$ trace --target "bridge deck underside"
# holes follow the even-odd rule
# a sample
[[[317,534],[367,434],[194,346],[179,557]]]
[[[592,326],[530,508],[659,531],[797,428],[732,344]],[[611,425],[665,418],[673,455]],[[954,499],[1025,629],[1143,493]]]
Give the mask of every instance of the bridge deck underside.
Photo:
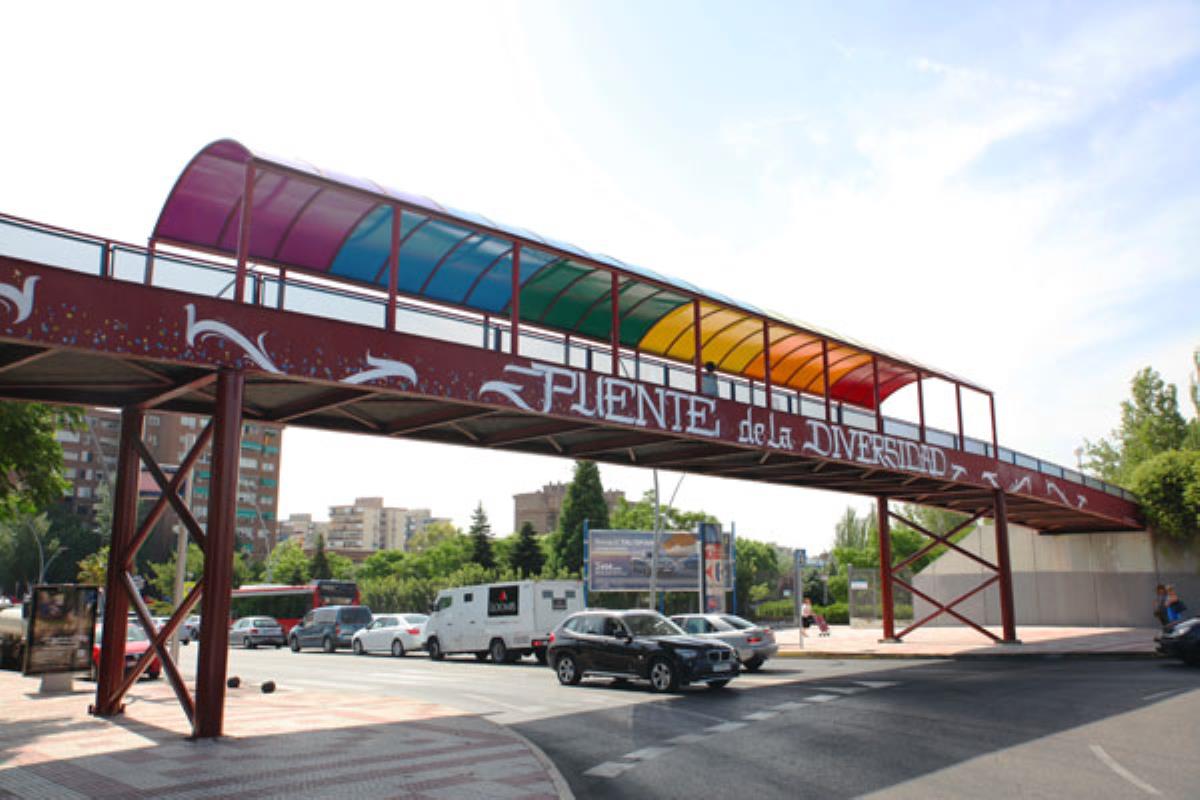
[[[332,431],[411,439],[516,452],[593,460],[629,466],[655,467],[688,473],[884,497],[972,513],[990,507],[995,497],[991,490],[933,478],[784,453],[767,453],[717,441],[702,441],[655,431],[640,431],[610,424],[542,417],[454,400],[410,397],[389,390],[331,385],[302,378],[250,372],[246,379],[243,410],[246,417]],[[127,407],[141,404],[170,411],[212,415],[217,391],[212,370],[152,360],[0,342],[0,397],[56,403]],[[1009,520],[1046,532],[1124,530],[1128,527],[1067,507],[1053,505],[1017,495],[1008,496]]]

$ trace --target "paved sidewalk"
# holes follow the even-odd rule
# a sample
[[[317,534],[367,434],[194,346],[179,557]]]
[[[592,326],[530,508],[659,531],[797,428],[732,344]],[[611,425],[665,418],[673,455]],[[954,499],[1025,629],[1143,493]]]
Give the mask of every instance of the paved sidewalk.
[[[819,636],[816,628],[810,628],[801,648],[796,627],[775,630],[781,657],[847,658],[860,657],[927,658],[1012,657],[1154,657],[1156,628],[1097,628],[1037,626],[1018,626],[1016,634],[1021,644],[996,644],[968,626],[919,628],[899,643],[882,643],[882,629],[831,625],[830,636]],[[1003,633],[1000,629],[988,627],[997,637]]]
[[[194,800],[209,798],[548,798],[571,797],[566,782],[542,753],[519,734],[481,717],[403,698],[281,690],[266,696],[253,686],[227,691],[225,737],[216,741],[189,742],[190,725],[165,680],[139,683],[128,695],[125,715],[105,720],[87,715],[95,684],[76,680],[76,691],[67,695],[38,695],[40,680],[0,670],[0,800],[11,798],[186,798]]]

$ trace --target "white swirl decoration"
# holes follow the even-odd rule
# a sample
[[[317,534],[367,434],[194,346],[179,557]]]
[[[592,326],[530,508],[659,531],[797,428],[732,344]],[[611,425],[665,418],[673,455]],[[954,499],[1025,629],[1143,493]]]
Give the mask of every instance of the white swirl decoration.
[[[414,386],[418,383],[417,373],[411,366],[404,362],[396,360],[372,356],[368,350],[365,361],[371,368],[341,379],[342,383],[355,385],[394,377],[406,380]]]
[[[0,306],[11,307],[15,315],[14,324],[23,322],[31,315],[34,305],[34,293],[36,284],[40,280],[40,276],[31,276],[26,278],[21,289],[5,284],[0,284]]]
[[[249,358],[263,370],[273,373],[282,373],[266,353],[264,339],[267,332],[261,332],[257,338],[257,345],[231,326],[215,320],[197,320],[195,306],[189,303],[185,305],[187,320],[186,338],[189,346],[194,346],[197,340],[201,341],[213,337],[226,339],[243,350]]]

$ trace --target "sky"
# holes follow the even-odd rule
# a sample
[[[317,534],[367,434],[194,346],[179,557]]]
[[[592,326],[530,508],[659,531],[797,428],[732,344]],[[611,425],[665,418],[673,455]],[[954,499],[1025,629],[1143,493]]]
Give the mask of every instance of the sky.
[[[1151,365],[1186,394],[1191,353],[1200,343],[1200,5],[1191,2],[923,3],[603,2],[5,4],[0,14],[4,120],[0,128],[0,212],[143,244],[172,185],[192,155],[210,141],[231,136],[257,150],[368,178],[627,260],[959,376],[995,392],[1000,444],[1064,465],[1075,465],[1077,447],[1114,429],[1134,372]],[[427,508],[464,526],[481,502],[499,535],[511,532],[514,494],[571,478],[571,461],[290,429],[284,435],[280,512],[326,517],[328,506],[379,495],[390,505]],[[869,508],[861,497],[661,472],[662,499],[714,514],[741,535],[821,551],[846,507]],[[604,485],[636,498],[654,485],[650,471],[600,466]]]

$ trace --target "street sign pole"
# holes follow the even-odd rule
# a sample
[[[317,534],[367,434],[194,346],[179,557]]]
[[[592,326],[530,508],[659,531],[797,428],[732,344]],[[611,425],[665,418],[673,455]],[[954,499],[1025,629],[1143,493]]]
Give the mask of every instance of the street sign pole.
[[[799,647],[804,649],[803,619],[801,612],[803,596],[802,568],[806,562],[806,549],[799,548],[794,551],[794,584],[793,595]]]

